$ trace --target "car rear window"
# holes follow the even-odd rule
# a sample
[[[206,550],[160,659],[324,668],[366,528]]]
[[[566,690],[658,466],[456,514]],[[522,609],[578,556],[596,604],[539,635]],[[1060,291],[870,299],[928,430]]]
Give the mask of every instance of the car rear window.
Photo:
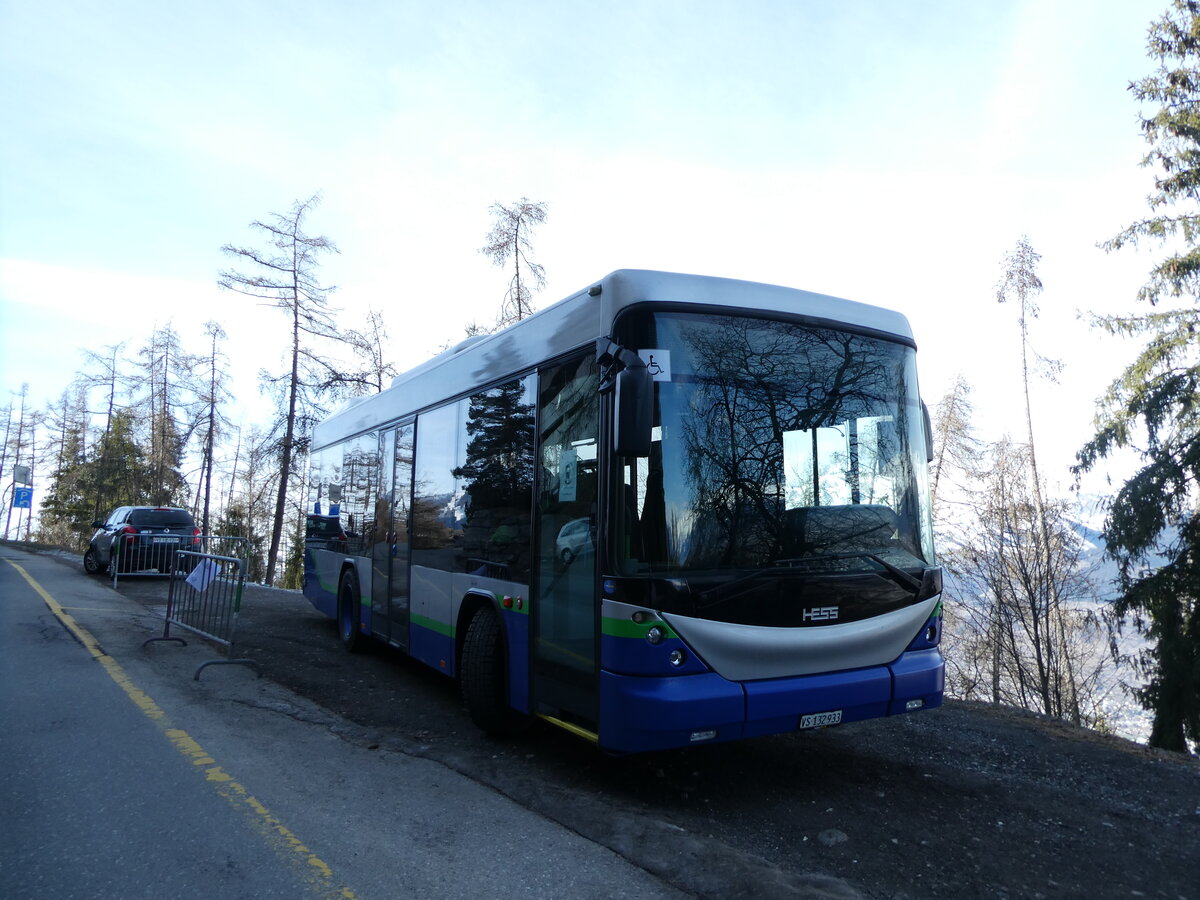
[[[194,520],[187,511],[175,509],[144,509],[132,511],[129,520],[130,524],[139,528],[185,528],[194,526]]]

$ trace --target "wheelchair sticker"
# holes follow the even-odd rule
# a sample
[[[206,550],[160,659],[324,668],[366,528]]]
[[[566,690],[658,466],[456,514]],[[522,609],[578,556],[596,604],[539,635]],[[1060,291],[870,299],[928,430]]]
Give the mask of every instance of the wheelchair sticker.
[[[637,354],[646,362],[648,369],[656,382],[671,382],[670,350],[660,349],[640,349]]]

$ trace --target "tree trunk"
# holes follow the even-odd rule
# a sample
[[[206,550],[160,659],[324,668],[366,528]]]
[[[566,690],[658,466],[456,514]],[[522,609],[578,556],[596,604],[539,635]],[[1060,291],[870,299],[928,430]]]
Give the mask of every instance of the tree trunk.
[[[293,286],[293,330],[292,357],[288,396],[288,408],[283,443],[281,448],[279,479],[265,579],[267,585],[273,585],[277,556],[280,547],[286,508],[286,498],[290,477],[295,428],[299,380],[300,324],[299,288],[298,279],[294,274]]]

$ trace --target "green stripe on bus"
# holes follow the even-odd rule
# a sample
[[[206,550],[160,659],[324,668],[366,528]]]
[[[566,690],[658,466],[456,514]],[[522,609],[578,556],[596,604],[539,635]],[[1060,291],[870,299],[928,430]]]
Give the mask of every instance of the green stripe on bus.
[[[668,624],[660,620],[654,620],[639,624],[628,618],[602,617],[602,633],[607,636],[627,638],[645,638],[650,627],[657,626],[663,630],[666,638],[674,638],[679,637]]]
[[[409,617],[411,625],[421,627],[434,632],[443,636],[453,638],[455,635],[455,630],[452,625],[429,618],[413,614]]]

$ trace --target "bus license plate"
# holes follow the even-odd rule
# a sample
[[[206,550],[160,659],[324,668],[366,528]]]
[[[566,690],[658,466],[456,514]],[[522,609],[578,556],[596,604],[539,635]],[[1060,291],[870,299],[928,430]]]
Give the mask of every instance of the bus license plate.
[[[813,728],[826,726],[840,724],[842,719],[842,710],[833,711],[801,716],[800,725],[801,729]]]

